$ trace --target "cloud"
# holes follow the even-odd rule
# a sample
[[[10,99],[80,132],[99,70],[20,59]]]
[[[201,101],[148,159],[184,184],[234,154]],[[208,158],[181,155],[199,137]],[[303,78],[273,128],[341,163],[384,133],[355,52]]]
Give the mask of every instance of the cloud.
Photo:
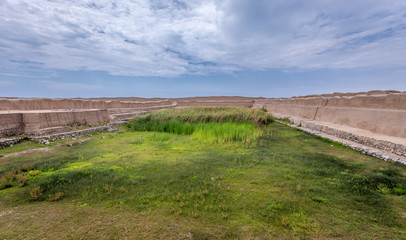
[[[17,85],[15,82],[7,80],[0,80],[0,87],[6,87],[13,86]]]
[[[103,89],[103,86],[80,83],[64,82],[60,82],[47,80],[43,80],[38,82],[40,84],[49,89],[57,90],[72,91],[70,90],[81,91],[90,91],[99,90]]]
[[[59,0],[5,0],[0,2],[0,63],[3,68],[16,70],[29,68],[42,69],[105,71],[113,75],[140,76],[159,76],[170,77],[187,74],[227,73],[244,70],[291,69],[302,69],[406,68],[406,2],[402,0],[393,0],[389,5],[386,1],[370,0],[360,0],[350,4],[342,1],[326,1],[314,0],[304,1],[230,0],[226,1],[168,0],[144,0],[134,1],[100,0],[69,1]]]

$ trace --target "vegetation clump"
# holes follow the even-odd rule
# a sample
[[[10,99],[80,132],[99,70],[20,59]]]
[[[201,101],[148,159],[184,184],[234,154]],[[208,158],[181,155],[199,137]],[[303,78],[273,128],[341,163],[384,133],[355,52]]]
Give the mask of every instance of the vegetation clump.
[[[163,132],[188,135],[192,135],[194,139],[207,143],[227,142],[240,141],[244,143],[253,143],[262,133],[261,127],[270,124],[273,120],[271,115],[261,110],[252,109],[237,107],[196,107],[198,108],[172,109],[159,111],[145,115],[136,117],[130,121],[129,125],[130,129],[138,131],[146,131]]]
[[[63,197],[63,192],[57,192],[54,194],[50,194],[49,193],[48,198],[47,200],[53,202],[61,200]]]
[[[144,115],[138,116],[132,119],[129,124],[130,128],[137,130],[148,130],[148,126],[153,126],[154,124],[165,123],[215,123],[238,122],[245,122],[252,123],[258,126],[263,126],[271,123],[275,120],[270,114],[264,111],[257,109],[238,107],[194,107],[196,108],[169,109],[158,111]]]
[[[244,143],[251,143],[258,139],[262,134],[262,130],[249,123],[221,123],[223,124],[215,123],[209,123],[205,124],[197,124],[192,134],[192,138],[199,140],[201,142],[209,143],[228,142],[240,141]]]
[[[36,186],[31,189],[30,194],[31,199],[35,201],[40,199],[41,198],[43,193],[43,189],[39,186]]]

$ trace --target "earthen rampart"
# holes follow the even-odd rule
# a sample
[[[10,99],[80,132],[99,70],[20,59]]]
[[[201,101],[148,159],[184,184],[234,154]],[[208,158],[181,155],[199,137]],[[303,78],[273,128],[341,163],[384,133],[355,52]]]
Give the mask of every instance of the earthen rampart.
[[[0,135],[7,136],[11,136],[18,135],[22,133],[23,133],[22,124],[22,114],[20,113],[3,113],[5,114],[0,114]]]
[[[165,108],[174,107],[205,106],[239,106],[252,107],[255,101],[253,98],[237,97],[196,97],[198,98],[158,99],[126,98],[109,98],[87,99],[72,99],[26,98],[0,98],[0,137],[17,135],[22,134],[45,134],[70,130],[72,126],[86,124],[98,124],[108,122],[106,121],[114,122],[128,119],[136,115]]]
[[[161,106],[170,104],[168,100],[150,101],[129,101],[107,100],[106,101],[100,100],[69,99],[60,99],[38,98],[16,99],[0,98],[0,109],[4,111],[19,110],[43,110],[66,109],[99,109],[122,108],[135,108],[157,106]]]
[[[254,107],[259,108],[264,108],[271,112],[282,116],[303,118],[304,119],[336,124],[367,130],[375,133],[406,138],[406,92],[375,92],[350,95],[329,95],[286,98],[259,100],[255,102]]]
[[[353,94],[349,93],[343,94],[329,94],[287,98],[277,98],[273,99],[236,97],[207,97],[163,99],[121,98],[75,99],[17,98],[0,98],[0,137],[5,136],[23,134],[40,134],[48,132],[64,130],[63,127],[84,124],[97,124],[109,121],[116,121],[130,118],[135,115],[163,108],[174,107],[209,106],[238,106],[264,108],[271,112],[281,116],[294,117],[352,127],[390,136],[406,138],[406,93],[393,91],[374,91],[365,93]]]
[[[255,102],[255,100],[233,100],[235,101],[226,100],[222,101],[218,100],[178,100],[177,103],[177,107],[193,107],[200,106],[198,107],[209,106],[235,106],[248,107],[252,107]]]

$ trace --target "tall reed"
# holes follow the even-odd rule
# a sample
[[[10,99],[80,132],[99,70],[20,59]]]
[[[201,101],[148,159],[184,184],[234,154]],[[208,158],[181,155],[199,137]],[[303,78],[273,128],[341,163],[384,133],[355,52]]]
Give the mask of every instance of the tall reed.
[[[266,125],[272,123],[274,119],[269,113],[258,109],[253,109],[241,107],[193,107],[195,108],[172,109],[166,109],[143,115],[137,116],[130,121],[129,126],[135,130],[140,130],[145,123],[151,124],[148,122],[171,122],[175,121],[181,123],[204,123],[215,122],[219,123],[224,122],[248,122],[253,123],[258,126]]]
[[[241,141],[245,143],[250,143],[256,140],[262,133],[261,126],[269,124],[273,121],[273,117],[269,114],[261,110],[238,107],[199,107],[195,108],[173,109],[163,110],[140,116],[135,117],[130,121],[129,126],[132,130],[141,131],[150,131],[189,135],[202,142],[210,143],[223,142]]]

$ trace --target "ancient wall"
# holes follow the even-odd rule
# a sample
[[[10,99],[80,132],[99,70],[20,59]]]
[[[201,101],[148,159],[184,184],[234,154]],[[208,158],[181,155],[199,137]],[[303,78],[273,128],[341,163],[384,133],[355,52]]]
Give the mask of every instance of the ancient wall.
[[[252,107],[255,102],[255,100],[236,100],[232,101],[222,100],[215,100],[217,101],[211,100],[213,101],[207,100],[177,100],[177,107],[191,107],[202,106],[200,107],[207,106],[237,106],[248,107]]]
[[[140,101],[126,101],[115,99],[102,100],[90,99],[65,99],[35,98],[0,98],[0,137],[23,134],[40,134],[70,130],[66,127],[83,124],[96,124],[103,123],[110,120],[114,121],[121,120],[120,113],[125,113],[127,119],[134,115],[138,110],[163,108],[168,107],[175,106],[177,102],[164,99],[149,101],[140,99]]]
[[[0,137],[3,136],[10,136],[17,135],[22,133],[22,124],[21,126],[22,120],[22,114],[20,113],[2,113],[4,114],[0,114]]]
[[[406,92],[394,92],[386,93],[378,92],[374,94],[363,94],[348,96],[321,96],[301,97],[277,99],[258,100],[253,106],[257,108],[264,108],[273,113],[283,116],[296,117],[357,128],[368,130],[372,132],[391,136],[402,137],[406,137]]]
[[[60,126],[68,126],[82,124],[95,124],[103,122],[108,120],[109,118],[108,114],[106,109],[99,110],[76,111],[68,112],[52,112],[40,113],[39,115],[40,129]]]
[[[391,91],[376,91],[358,94],[330,94],[288,98],[270,99],[258,98],[258,99],[238,97],[208,97],[165,99],[155,99],[151,100],[134,98],[88,99],[80,99],[0,98],[0,136],[28,133],[40,133],[45,129],[88,123],[92,124],[104,122],[109,119],[115,121],[127,119],[137,114],[169,107],[214,106],[239,106],[260,108],[264,107],[270,112],[284,116],[296,117],[368,130],[373,132],[391,136],[406,137],[406,93]]]
[[[21,110],[43,110],[66,109],[97,109],[120,108],[135,108],[155,106],[168,105],[168,100],[152,101],[123,101],[111,100],[107,101],[97,100],[71,99],[52,99],[46,98],[18,99],[0,98],[0,109],[4,111]]]
[[[105,122],[109,120],[109,116],[106,109],[102,109],[98,110],[86,110],[50,112],[33,112],[11,113],[4,113],[0,114],[0,137],[9,136],[13,136],[21,134],[38,134],[46,132],[46,130],[50,128],[72,126],[82,124],[96,124]]]
[[[47,129],[51,128],[67,126],[71,126],[83,124],[96,124],[105,122],[109,120],[109,116],[106,109],[101,109],[97,110],[85,110],[50,112],[28,113],[22,113],[22,126],[24,133],[31,134],[37,134],[41,133],[46,132]]]

